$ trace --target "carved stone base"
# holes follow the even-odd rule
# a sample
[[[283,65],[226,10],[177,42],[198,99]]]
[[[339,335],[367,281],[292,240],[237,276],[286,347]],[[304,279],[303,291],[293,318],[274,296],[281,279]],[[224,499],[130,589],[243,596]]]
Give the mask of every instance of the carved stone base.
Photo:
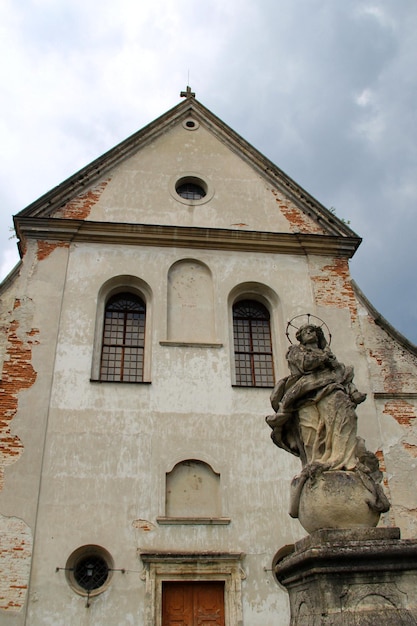
[[[274,571],[277,581],[285,586],[289,594],[291,611],[290,626],[378,626],[417,625],[417,540],[401,540],[399,528],[356,528],[348,529],[319,530],[295,544],[293,551],[289,554],[288,546],[279,551],[274,560]],[[277,625],[282,626],[282,621],[277,617]]]
[[[298,517],[301,524],[308,533],[321,529],[367,527],[375,527],[378,523],[380,514],[368,504],[375,504],[375,495],[367,489],[358,473],[351,471],[324,471],[316,474],[306,480],[300,495]]]

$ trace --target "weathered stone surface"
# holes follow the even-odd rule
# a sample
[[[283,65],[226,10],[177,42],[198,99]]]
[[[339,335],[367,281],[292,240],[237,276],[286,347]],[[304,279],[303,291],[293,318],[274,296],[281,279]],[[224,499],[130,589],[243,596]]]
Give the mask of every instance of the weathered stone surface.
[[[310,533],[322,528],[347,528],[376,526],[379,520],[380,514],[369,506],[369,502],[374,499],[373,493],[368,490],[357,473],[341,471],[328,471],[307,479],[300,496],[298,517],[304,529]]]
[[[417,580],[417,541],[400,539],[399,529],[394,528],[358,529],[344,530],[319,530],[295,544],[293,552],[286,557],[284,549],[282,559],[278,551],[274,569],[277,580],[288,589],[290,599],[291,615],[290,626],[363,626],[372,625],[385,626],[417,624],[417,603],[415,591]]]
[[[276,414],[265,418],[272,430],[271,437],[276,445],[300,458],[304,470],[292,480],[291,491],[290,516],[299,518],[302,525],[309,532],[322,528],[343,528],[361,526],[376,526],[381,512],[389,511],[390,506],[381,486],[382,474],[377,456],[366,449],[364,440],[357,436],[357,423],[356,406],[365,401],[366,395],[358,390],[353,383],[354,369],[338,361],[331,350],[323,329],[330,335],[327,325],[317,317],[319,325],[310,323],[311,314],[294,317],[288,324],[286,333],[291,345],[286,354],[290,375],[278,381],[271,395],[271,404]],[[290,337],[291,328],[296,329],[295,337],[299,343],[294,345]],[[307,318],[307,323],[299,323],[299,318]]]

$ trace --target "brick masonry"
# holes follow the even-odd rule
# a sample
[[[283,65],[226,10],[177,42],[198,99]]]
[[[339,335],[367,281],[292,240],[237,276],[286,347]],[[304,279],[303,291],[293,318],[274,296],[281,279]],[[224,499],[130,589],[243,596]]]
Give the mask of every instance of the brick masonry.
[[[284,198],[279,196],[277,191],[271,190],[276,199],[276,201],[282,213],[289,222],[292,232],[299,232],[305,234],[326,234],[323,228],[322,228],[315,222],[313,218],[308,216],[301,210]]]
[[[0,492],[3,488],[5,466],[14,463],[23,452],[23,445],[18,436],[11,434],[10,423],[17,411],[18,405],[18,394],[21,390],[29,388],[33,385],[36,379],[36,374],[31,363],[32,355],[32,345],[38,342],[35,338],[38,332],[35,328],[23,333],[19,332],[19,322],[16,318],[9,325],[8,342],[0,387]],[[14,313],[21,305],[21,301],[16,299],[14,305]]]
[[[313,272],[312,277],[315,299],[318,306],[325,306],[341,308],[349,308],[352,322],[356,321],[357,317],[357,304],[351,280],[348,259],[339,257],[334,259],[333,263],[328,264],[321,267],[319,272]]]
[[[0,386],[0,492],[3,488],[5,467],[15,462],[23,452],[23,444],[19,437],[11,433],[10,422],[17,413],[18,405],[18,395],[20,391],[31,387],[36,379],[36,373],[31,363],[32,355],[32,346],[37,343],[36,337],[38,331],[32,328],[26,332],[20,328],[22,316],[18,316],[25,304],[19,299],[15,299],[11,322],[9,326],[7,347]],[[0,609],[9,612],[20,612],[24,604],[29,580],[32,549],[32,537],[31,530],[24,521],[15,517],[6,517],[0,514]]]
[[[108,179],[99,183],[91,189],[82,194],[79,195],[69,202],[62,208],[57,216],[67,219],[87,219],[93,206],[97,203],[105,189],[110,179]]]
[[[42,240],[38,240],[37,243],[37,259],[40,261],[46,259],[55,249],[60,247],[67,248],[69,247],[69,244],[65,242],[55,242],[53,243]]]
[[[28,584],[32,551],[32,536],[30,528],[20,519],[13,517],[5,517],[0,514],[0,610],[11,612],[19,612],[23,607],[25,600]]]

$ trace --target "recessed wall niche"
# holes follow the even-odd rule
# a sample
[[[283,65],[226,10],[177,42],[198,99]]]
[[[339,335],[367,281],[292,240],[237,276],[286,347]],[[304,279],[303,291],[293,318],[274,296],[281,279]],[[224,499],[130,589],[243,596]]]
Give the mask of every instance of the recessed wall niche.
[[[214,341],[214,306],[213,285],[211,271],[205,264],[193,259],[186,259],[177,262],[171,266],[168,275],[168,340],[189,343],[209,343]]]
[[[212,518],[221,517],[220,476],[207,463],[193,459],[180,462],[166,476],[166,517],[189,517],[194,518],[199,517]]]

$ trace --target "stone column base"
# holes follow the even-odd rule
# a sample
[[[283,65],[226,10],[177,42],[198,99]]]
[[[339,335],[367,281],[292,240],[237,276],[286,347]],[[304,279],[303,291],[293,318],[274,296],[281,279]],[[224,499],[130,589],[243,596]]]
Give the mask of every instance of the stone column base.
[[[289,593],[291,612],[290,626],[382,626],[417,625],[417,540],[401,540],[399,528],[356,528],[346,529],[318,530],[295,544],[293,551],[289,552],[288,545],[277,552],[273,566],[276,579]],[[282,626],[282,622],[277,619],[277,626]]]

